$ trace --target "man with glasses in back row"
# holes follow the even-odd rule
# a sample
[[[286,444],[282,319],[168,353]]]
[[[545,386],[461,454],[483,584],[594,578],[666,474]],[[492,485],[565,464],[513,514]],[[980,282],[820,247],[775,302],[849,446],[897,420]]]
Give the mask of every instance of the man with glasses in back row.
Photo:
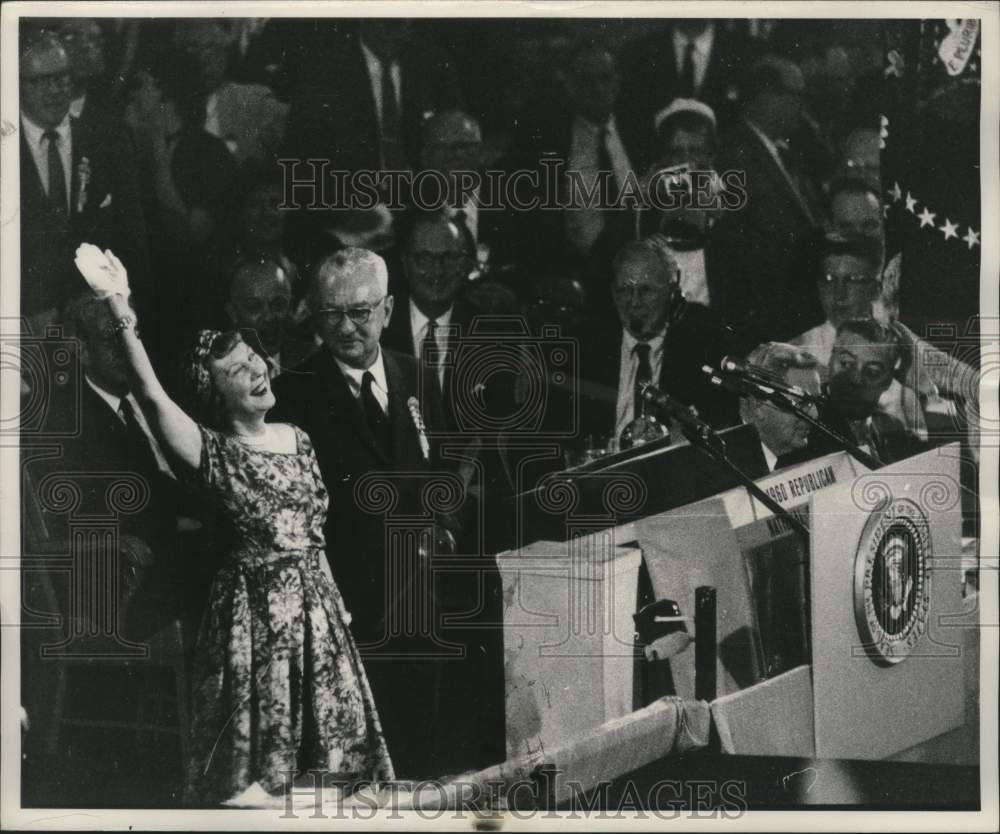
[[[432,576],[427,563],[430,548],[395,539],[387,516],[426,516],[438,522],[437,535],[447,541],[451,520],[425,506],[430,475],[442,469],[434,434],[445,422],[436,378],[412,357],[379,347],[380,338],[394,311],[394,299],[388,293],[388,275],[384,259],[369,251],[351,246],[321,259],[313,270],[308,302],[323,346],[294,372],[282,374],[273,383],[277,404],[269,419],[295,423],[310,435],[331,501],[325,531],[331,569],[352,618],[351,628],[363,657],[397,775],[405,779],[434,777],[436,690],[440,674],[439,647],[427,629],[435,621]],[[396,500],[385,500],[389,483]],[[406,521],[406,531],[412,531],[415,522]]]
[[[86,289],[72,264],[76,246],[85,241],[113,249],[126,266],[140,314],[148,307],[148,258],[145,223],[140,202],[134,155],[128,136],[112,125],[98,127],[81,122],[70,115],[73,92],[71,69],[64,46],[53,32],[25,27],[21,34],[19,66],[20,128],[21,309],[35,327],[56,321],[60,308],[79,290]]]

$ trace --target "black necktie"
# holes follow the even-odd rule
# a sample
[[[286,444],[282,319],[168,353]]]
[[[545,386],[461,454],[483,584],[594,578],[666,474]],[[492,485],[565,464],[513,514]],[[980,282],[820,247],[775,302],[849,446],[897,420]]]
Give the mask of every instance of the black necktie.
[[[639,343],[632,349],[638,360],[637,370],[635,380],[633,414],[633,419],[645,413],[645,401],[641,394],[641,384],[652,382],[652,371],[650,361],[650,345],[646,343]]]
[[[138,422],[133,407],[128,399],[122,397],[119,407],[119,414],[124,423],[129,459],[135,463],[138,470],[142,472],[150,472],[158,469],[157,461],[148,437]]]
[[[48,189],[48,197],[53,208],[63,214],[68,213],[68,202],[65,178],[65,171],[59,149],[60,137],[56,130],[50,129],[43,132],[43,139],[47,141]]]
[[[693,98],[696,92],[694,54],[695,52],[695,45],[694,41],[688,40],[685,49],[681,81],[682,83],[681,88],[683,97]]]
[[[440,349],[435,338],[435,333],[438,325],[434,319],[428,322],[423,341],[421,345],[421,359],[424,367],[432,370],[434,375],[434,381],[438,386],[440,392],[441,382],[439,372],[439,367],[441,358],[440,354]]]
[[[401,170],[404,166],[404,155],[402,145],[400,114],[391,72],[392,61],[382,60],[381,93],[382,118],[381,123],[381,147],[383,167],[386,170]]]
[[[370,372],[365,372],[362,379],[361,394],[360,398],[367,422],[376,441],[387,454],[390,450],[390,445],[388,433],[389,429],[389,422],[387,416],[376,398],[372,389],[374,378]]]

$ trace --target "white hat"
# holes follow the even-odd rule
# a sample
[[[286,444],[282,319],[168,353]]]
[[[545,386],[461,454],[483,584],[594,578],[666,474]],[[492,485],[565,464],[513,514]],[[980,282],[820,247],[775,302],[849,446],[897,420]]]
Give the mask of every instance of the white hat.
[[[680,112],[689,112],[697,114],[710,122],[713,128],[717,127],[717,122],[713,109],[706,104],[695,99],[675,98],[664,108],[656,114],[653,121],[654,131],[659,132],[661,126],[666,119]]]

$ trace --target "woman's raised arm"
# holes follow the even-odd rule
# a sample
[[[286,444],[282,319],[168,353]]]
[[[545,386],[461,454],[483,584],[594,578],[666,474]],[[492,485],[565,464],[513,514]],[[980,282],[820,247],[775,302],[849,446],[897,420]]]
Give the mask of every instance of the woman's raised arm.
[[[126,273],[120,261],[109,251],[104,253],[90,244],[84,244],[77,250],[76,265],[97,296],[104,299],[108,306],[128,363],[132,391],[158,439],[174,458],[193,469],[199,467],[202,450],[202,436],[197,424],[166,393],[156,375],[143,343],[137,334],[133,311],[127,300],[129,292]]]

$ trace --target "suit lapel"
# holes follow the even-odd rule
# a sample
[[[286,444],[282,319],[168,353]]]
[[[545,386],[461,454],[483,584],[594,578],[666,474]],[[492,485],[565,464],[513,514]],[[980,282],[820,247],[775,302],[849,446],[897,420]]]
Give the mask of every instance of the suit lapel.
[[[328,417],[334,420],[347,423],[350,429],[350,437],[356,437],[383,463],[388,464],[386,455],[377,442],[368,424],[359,400],[354,395],[346,379],[327,348],[321,348],[323,359],[323,375],[326,379],[330,396],[328,406]]]
[[[34,204],[39,205],[43,204],[46,199],[40,174],[30,149],[25,139],[25,134],[22,129],[20,138],[21,156],[21,180],[22,188],[21,201],[22,205]]]
[[[87,148],[87,133],[86,128],[79,120],[70,118],[70,125],[72,160],[71,165],[71,214],[75,214],[79,199],[80,183],[79,175],[80,163],[85,156],[89,159]]]
[[[392,453],[395,464],[400,468],[410,465],[416,434],[408,403],[410,392],[403,370],[391,353],[383,350],[383,357],[389,394],[389,417],[392,428]]]
[[[399,293],[393,308],[393,313],[388,326],[384,332],[382,342],[384,348],[408,355],[413,355],[413,339],[410,316],[409,299],[407,295]]]
[[[811,223],[813,222],[812,213],[805,199],[792,179],[790,174],[775,158],[755,131],[746,126],[744,127],[752,142],[749,146],[754,148],[764,166],[770,170],[774,179],[781,183],[781,187],[791,197],[807,220]]]

